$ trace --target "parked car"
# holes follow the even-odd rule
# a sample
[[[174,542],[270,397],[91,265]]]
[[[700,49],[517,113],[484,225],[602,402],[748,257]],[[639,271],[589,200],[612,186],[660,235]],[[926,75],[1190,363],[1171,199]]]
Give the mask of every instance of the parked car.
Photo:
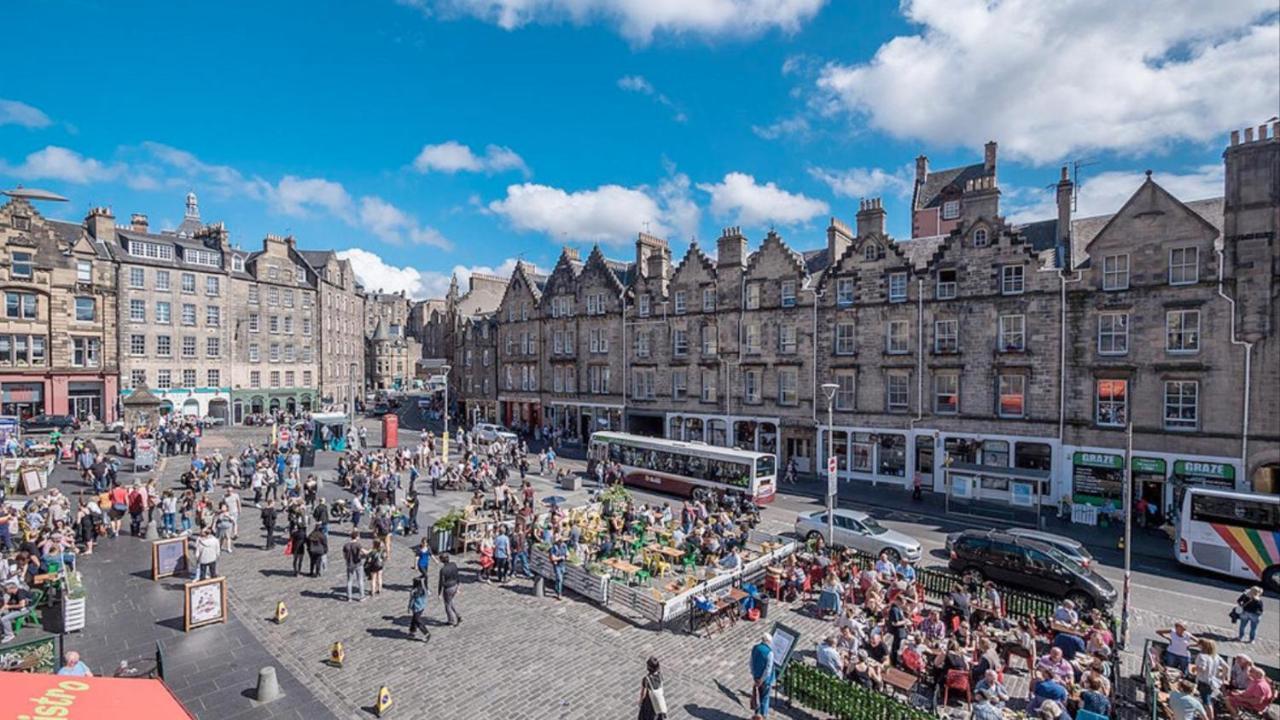
[[[950,554],[949,569],[960,574],[971,584],[987,579],[1006,585],[1022,588],[1053,597],[1071,599],[1081,609],[1096,607],[1106,609],[1116,601],[1117,593],[1111,583],[1093,570],[1060,551],[1053,545],[1007,532],[968,530],[948,539]]]
[[[56,429],[64,433],[78,430],[80,423],[73,415],[54,415],[40,414],[21,421],[21,426],[24,432],[51,432]]]
[[[1004,532],[1010,535],[1044,543],[1052,546],[1063,554],[1085,567],[1091,566],[1094,561],[1093,557],[1087,548],[1080,542],[1071,538],[1056,534],[1027,528],[1010,528],[1003,531],[992,530],[987,532]],[[955,540],[964,533],[956,532],[948,535],[946,539],[946,548],[949,552]]]
[[[473,428],[472,433],[477,441],[486,444],[492,443],[500,439],[515,442],[519,437],[513,432],[499,425],[490,423],[477,423]]]
[[[885,552],[890,560],[896,562],[903,558],[909,563],[919,562],[923,551],[919,542],[906,534],[886,528],[864,512],[838,508],[834,512],[834,541],[836,545],[852,548],[869,555],[877,557],[881,552]],[[826,537],[828,528],[826,509],[798,514],[795,523],[795,533],[802,538]]]

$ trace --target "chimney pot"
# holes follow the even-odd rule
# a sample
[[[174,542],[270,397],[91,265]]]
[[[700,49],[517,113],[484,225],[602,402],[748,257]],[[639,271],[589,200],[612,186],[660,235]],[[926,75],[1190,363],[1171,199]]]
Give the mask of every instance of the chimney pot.
[[[1245,143],[1253,142],[1254,138],[1254,131],[1252,127],[1248,127],[1244,129],[1244,139]]]
[[[147,215],[140,213],[132,213],[130,223],[132,229],[139,232],[147,232],[149,225],[149,223]]]
[[[1267,140],[1268,128],[1266,124],[1258,125],[1258,140]]]
[[[1238,130],[1232,130],[1230,134],[1230,145],[1235,146],[1239,144],[1240,134]]]

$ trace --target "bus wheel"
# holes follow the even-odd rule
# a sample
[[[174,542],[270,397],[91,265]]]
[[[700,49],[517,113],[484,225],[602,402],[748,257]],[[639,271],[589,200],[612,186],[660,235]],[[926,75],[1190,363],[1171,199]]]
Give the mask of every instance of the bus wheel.
[[[1262,585],[1264,589],[1276,594],[1280,594],[1280,565],[1276,565],[1271,567],[1264,572],[1262,576]]]

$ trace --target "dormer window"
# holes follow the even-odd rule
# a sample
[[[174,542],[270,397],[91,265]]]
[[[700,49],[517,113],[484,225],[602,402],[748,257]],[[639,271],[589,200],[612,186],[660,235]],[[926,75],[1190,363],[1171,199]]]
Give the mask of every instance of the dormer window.
[[[11,218],[11,226],[17,230],[30,230],[30,217],[19,215],[13,215]]]
[[[868,244],[864,251],[864,259],[867,261],[873,261],[877,259],[878,255],[877,246],[874,244]]]
[[[989,242],[987,229],[981,228],[975,230],[973,234],[973,246],[976,248],[980,248],[987,247]]]
[[[233,270],[239,272],[244,272],[244,261],[243,257],[236,255],[238,256],[233,256],[232,262]]]
[[[942,219],[947,220],[952,220],[958,218],[960,213],[960,202],[957,200],[948,200],[943,203],[941,215]]]

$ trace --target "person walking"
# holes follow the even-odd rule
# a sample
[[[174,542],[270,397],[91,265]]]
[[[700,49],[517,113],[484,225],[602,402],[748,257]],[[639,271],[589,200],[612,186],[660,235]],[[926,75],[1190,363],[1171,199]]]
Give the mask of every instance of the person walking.
[[[419,546],[415,549],[416,557],[416,567],[419,574],[422,578],[427,578],[430,566],[431,552],[428,537],[423,537],[420,542]]]
[[[220,545],[218,539],[214,537],[210,528],[206,527],[201,530],[200,536],[196,541],[196,559],[198,566],[198,581],[218,577],[216,565],[220,552]]]
[[[322,532],[318,523],[307,536],[305,544],[310,561],[309,576],[318,578],[322,575],[328,550],[327,536]]]
[[[274,547],[277,516],[277,511],[272,500],[267,500],[265,504],[260,511],[260,517],[263,528],[266,534],[264,549],[269,551]]]
[[[769,715],[772,688],[775,678],[774,660],[772,646],[772,637],[769,633],[765,633],[759,642],[752,649],[750,657],[750,666],[753,683],[751,705],[757,716],[768,719]]]
[[[1252,643],[1256,640],[1257,631],[1264,608],[1262,600],[1263,588],[1259,586],[1253,586],[1244,591],[1236,601],[1236,607],[1231,613],[1237,617],[1238,627],[1238,634],[1237,641]],[[1246,626],[1249,630],[1249,638],[1245,640]]]
[[[438,592],[443,598],[447,622],[451,625],[460,625],[462,618],[454,605],[460,584],[459,570],[456,564],[452,562],[448,554],[441,554],[441,566],[438,579]]]
[[[351,602],[357,600],[353,596],[353,586],[358,589],[358,600],[362,602],[365,598],[365,575],[363,562],[366,552],[361,545],[359,529],[352,529],[349,541],[343,546],[342,550],[346,571],[346,585],[347,601]]]
[[[383,573],[385,565],[385,557],[381,547],[374,545],[368,552],[365,559],[364,568],[365,573],[368,577],[370,584],[370,595],[376,595],[381,594],[383,587]]]
[[[494,556],[497,580],[501,584],[506,582],[511,570],[511,541],[504,524],[498,528],[498,535],[494,539]]]
[[[287,549],[287,553],[292,555],[293,572],[295,577],[299,576],[301,573],[303,562],[306,555],[307,533],[304,525],[294,523],[290,525]]]
[[[656,657],[650,657],[647,662],[647,673],[641,683],[641,693],[639,703],[639,720],[667,720],[667,708],[659,661]]]
[[[408,606],[408,610],[411,615],[409,630],[410,637],[414,638],[419,629],[422,633],[422,642],[427,643],[430,639],[430,632],[423,619],[427,606],[428,590],[426,576],[420,576],[413,579]]]

